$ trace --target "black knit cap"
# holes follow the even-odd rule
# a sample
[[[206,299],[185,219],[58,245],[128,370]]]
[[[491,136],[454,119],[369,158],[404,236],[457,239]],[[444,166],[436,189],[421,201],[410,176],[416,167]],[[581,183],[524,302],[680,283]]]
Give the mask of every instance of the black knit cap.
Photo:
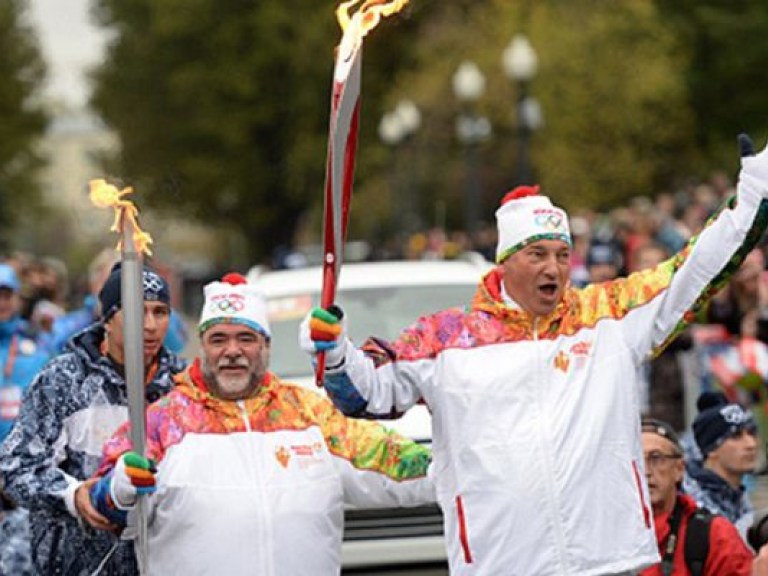
[[[702,454],[702,458],[706,459],[708,454],[719,447],[724,441],[743,430],[755,433],[757,429],[752,413],[735,403],[729,403],[725,395],[719,392],[703,392],[697,401],[698,414],[693,423],[693,431],[695,440]]]
[[[122,306],[121,295],[121,263],[119,262],[113,266],[107,279],[99,292],[99,300],[101,305],[102,317],[106,323]],[[143,269],[142,283],[143,287],[143,297],[145,301],[159,301],[170,305],[170,289],[168,284],[156,271],[145,265]]]

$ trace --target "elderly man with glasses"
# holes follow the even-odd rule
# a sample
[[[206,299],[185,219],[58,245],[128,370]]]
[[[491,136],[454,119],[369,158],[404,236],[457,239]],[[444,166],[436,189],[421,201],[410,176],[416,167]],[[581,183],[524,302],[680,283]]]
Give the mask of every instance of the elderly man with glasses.
[[[640,576],[685,576],[690,575],[713,576],[738,576],[751,574],[753,555],[740,536],[737,530],[727,519],[720,516],[712,516],[698,508],[692,497],[682,494],[679,490],[684,474],[683,452],[677,436],[670,425],[664,422],[648,418],[642,421],[642,445],[645,463],[645,472],[659,550],[662,562],[641,572]]]

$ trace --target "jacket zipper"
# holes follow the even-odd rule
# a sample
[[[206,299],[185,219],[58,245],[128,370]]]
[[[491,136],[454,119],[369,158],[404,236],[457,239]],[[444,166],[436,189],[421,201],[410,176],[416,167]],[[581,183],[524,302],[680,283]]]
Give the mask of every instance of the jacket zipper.
[[[248,412],[246,408],[245,400],[238,400],[237,402],[247,433],[253,433]],[[270,554],[266,554],[261,565],[264,570],[262,574],[272,575],[276,574],[274,566],[274,557]],[[265,538],[265,542],[271,542],[273,539],[273,534],[271,516],[268,512],[264,514]],[[260,490],[261,503],[265,511],[269,509],[269,503]],[[253,459],[249,456],[252,464],[256,469],[259,465],[251,460]],[[266,551],[270,549],[269,546],[265,546]]]
[[[553,521],[556,542],[557,554],[556,561],[559,567],[559,573],[564,573],[567,571],[566,554],[566,545],[558,510],[559,506],[559,495],[554,483],[554,456],[551,449],[552,444],[552,440],[550,436],[545,436],[545,449],[547,456],[545,459],[547,471],[547,490],[550,496],[550,503],[549,512]],[[540,358],[541,353],[539,347],[537,346],[536,364],[538,373],[537,378],[542,383],[548,370],[542,368],[546,362]],[[539,342],[539,325],[540,317],[534,315],[532,326],[532,338],[534,342]],[[541,405],[538,410],[542,410]]]

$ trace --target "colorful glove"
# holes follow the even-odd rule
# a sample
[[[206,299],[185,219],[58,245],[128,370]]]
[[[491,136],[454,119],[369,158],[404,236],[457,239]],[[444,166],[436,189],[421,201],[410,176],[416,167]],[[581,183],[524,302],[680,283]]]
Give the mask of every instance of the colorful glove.
[[[326,352],[326,366],[331,368],[340,364],[344,358],[346,335],[343,310],[335,304],[326,309],[315,307],[309,312],[300,325],[299,339],[300,347],[306,352],[313,356],[320,352]]]
[[[113,471],[110,484],[110,494],[114,502],[119,508],[126,509],[134,506],[138,495],[156,492],[156,483],[155,476],[156,470],[154,462],[133,452],[127,452],[120,457]]]

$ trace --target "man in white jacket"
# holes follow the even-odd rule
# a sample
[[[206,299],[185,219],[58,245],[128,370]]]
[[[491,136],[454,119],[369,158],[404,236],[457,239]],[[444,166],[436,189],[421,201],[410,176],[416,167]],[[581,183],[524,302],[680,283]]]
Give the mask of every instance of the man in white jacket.
[[[433,485],[426,475],[431,456],[428,450],[375,423],[347,419],[317,392],[283,382],[268,370],[271,338],[265,302],[256,288],[238,274],[229,274],[220,282],[213,282],[205,287],[205,303],[199,326],[203,355],[176,379],[176,387],[160,402],[150,405],[147,415],[147,455],[156,465],[132,452],[126,424],[105,446],[105,457],[98,474],[104,475],[91,495],[96,509],[123,527],[139,493],[154,493],[149,498],[149,573],[153,575],[184,574],[225,574],[229,576],[278,576],[339,574],[344,504],[372,507],[409,506],[435,502]]]
[[[538,187],[521,187],[509,193],[496,213],[498,228],[497,267],[482,278],[470,309],[454,308],[421,318],[391,343],[372,338],[359,350],[345,337],[340,315],[316,308],[307,316],[299,334],[302,347],[309,353],[326,352],[325,386],[334,403],[347,415],[371,419],[402,414],[417,402],[425,402],[432,414],[437,494],[444,516],[446,544],[452,574],[499,576],[605,575],[631,573],[659,561],[644,473],[640,438],[638,384],[644,361],[677,335],[694,313],[728,278],[764,232],[768,218],[768,150],[756,156],[746,135],[741,139],[743,160],[737,193],[698,236],[668,261],[626,277],[577,289],[569,286],[571,238],[566,213],[538,193]]]

